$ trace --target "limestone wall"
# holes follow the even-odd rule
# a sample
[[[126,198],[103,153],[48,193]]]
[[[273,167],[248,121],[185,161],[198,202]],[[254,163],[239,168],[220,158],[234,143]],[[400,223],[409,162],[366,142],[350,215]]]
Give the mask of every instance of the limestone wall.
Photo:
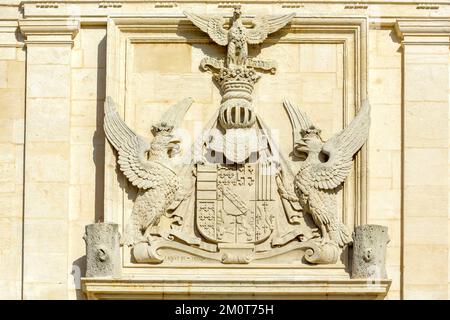
[[[226,5],[217,1],[168,2],[165,6],[153,1],[110,1],[99,5],[99,1],[59,2],[47,7],[43,2],[6,0],[0,4],[0,299],[84,299],[79,278],[85,274],[85,247],[82,239],[85,225],[104,219],[108,177],[108,152],[103,131],[103,104],[106,90],[107,48],[107,19],[110,15],[180,14],[185,8],[202,12],[230,12]],[[387,256],[387,273],[392,282],[387,299],[431,298],[448,299],[450,292],[450,247],[449,168],[450,30],[450,6],[447,1],[435,1],[427,7],[413,1],[366,1],[367,5],[357,5],[357,1],[322,1],[280,2],[240,1],[248,14],[297,12],[297,17],[355,17],[367,19],[367,81],[367,93],[370,100],[372,125],[367,148],[367,171],[360,173],[365,179],[352,176],[349,181],[367,181],[367,205],[365,213],[347,221],[350,226],[359,223],[388,225],[390,238]],[[345,113],[344,102],[351,106],[356,97],[349,96],[346,102],[341,98],[346,88],[341,87],[345,76],[354,79],[357,69],[345,75],[343,44],[316,44],[312,42],[299,44],[285,43],[261,48],[260,57],[281,56],[277,76],[267,75],[255,89],[255,106],[275,127],[279,120],[282,100],[288,90],[293,100],[306,109],[321,126],[327,139],[342,126],[344,117],[353,118],[354,108]],[[171,104],[190,94],[197,102],[187,115],[186,128],[191,131],[197,119],[206,120],[220,96],[209,75],[199,71],[197,66],[205,50],[214,54],[219,49],[211,44],[151,44],[136,44],[129,82],[129,103],[138,110],[151,110],[151,113],[129,114],[130,122],[143,136],[161,104]],[[355,200],[361,189],[348,194],[347,204],[352,208],[341,208],[343,212],[361,210]],[[291,139],[289,130],[280,129],[282,141]],[[130,208],[132,199],[124,198],[125,208]],[[283,148],[288,149],[291,143],[284,143]],[[350,86],[360,86],[354,80]]]

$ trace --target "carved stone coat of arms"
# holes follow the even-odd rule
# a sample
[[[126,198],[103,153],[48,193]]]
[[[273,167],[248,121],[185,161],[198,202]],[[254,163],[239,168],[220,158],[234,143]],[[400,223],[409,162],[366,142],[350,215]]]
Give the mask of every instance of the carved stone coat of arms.
[[[358,113],[348,126],[327,141],[322,141],[320,129],[304,111],[288,100],[280,101],[280,112],[286,112],[292,124],[293,145],[290,155],[282,153],[265,121],[255,111],[252,97],[254,86],[264,73],[269,77],[276,77],[277,62],[249,57],[249,46],[262,43],[269,34],[289,25],[295,14],[252,19],[252,26],[244,25],[240,10],[236,8],[227,30],[223,19],[185,12],[186,17],[217,44],[227,48],[226,57],[220,59],[206,56],[199,65],[202,69],[212,73],[213,79],[221,90],[222,97],[214,116],[188,149],[182,150],[181,137],[176,130],[196,98],[187,98],[172,106],[153,127],[151,142],[135,133],[120,117],[111,98],[106,100],[104,126],[107,138],[116,151],[118,167],[131,184],[138,189],[133,209],[127,221],[122,237],[122,244],[130,248],[135,262],[157,264],[189,259],[202,263],[225,264],[263,264],[275,261],[290,261],[301,264],[335,264],[343,249],[351,243],[351,233],[337,213],[337,194],[351,170],[354,156],[366,142],[369,131],[369,102],[363,101]],[[289,157],[294,157],[297,165],[293,167]]]

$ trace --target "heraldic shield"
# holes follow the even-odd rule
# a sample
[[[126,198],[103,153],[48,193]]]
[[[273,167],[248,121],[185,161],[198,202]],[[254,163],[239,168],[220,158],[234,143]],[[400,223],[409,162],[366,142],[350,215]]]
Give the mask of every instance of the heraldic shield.
[[[219,164],[197,165],[197,193],[196,224],[201,235],[210,241],[218,243],[251,243],[256,244],[264,241],[270,236],[274,228],[275,217],[272,211],[273,210],[276,193],[276,183],[271,164]]]

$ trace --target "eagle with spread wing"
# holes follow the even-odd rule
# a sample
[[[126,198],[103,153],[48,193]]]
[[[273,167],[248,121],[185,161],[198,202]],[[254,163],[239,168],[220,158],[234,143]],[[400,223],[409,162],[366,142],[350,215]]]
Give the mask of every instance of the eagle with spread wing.
[[[364,101],[358,113],[348,126],[340,132],[325,142],[321,139],[320,131],[311,121],[305,112],[292,105],[289,101],[285,100],[284,105],[287,111],[293,127],[294,155],[301,157],[306,155],[306,159],[302,162],[299,170],[294,179],[294,189],[304,210],[310,213],[315,223],[320,229],[324,243],[332,241],[342,247],[351,242],[351,236],[349,230],[338,218],[336,193],[350,172],[352,165],[353,157],[365,143],[368,137],[370,122],[370,106],[368,101]]]
[[[172,159],[180,150],[181,139],[174,132],[176,128],[193,102],[191,98],[185,99],[170,108],[159,122],[153,126],[152,131],[154,137],[150,144],[147,139],[134,133],[119,116],[114,103],[109,96],[105,103],[104,131],[108,140],[118,153],[118,163],[120,169],[132,185],[138,187],[138,192],[131,216],[125,231],[123,244],[131,246],[139,242],[146,242],[149,235],[147,230],[158,222],[161,217],[177,198],[181,183],[180,179],[171,164]]]
[[[246,28],[243,24],[241,17],[241,11],[239,7],[235,7],[233,15],[232,24],[228,31],[224,27],[225,21],[220,17],[209,17],[187,12],[183,12],[192,23],[204,32],[208,34],[213,41],[222,46],[228,46],[227,53],[227,67],[246,65],[248,54],[248,44],[258,44],[263,42],[269,34],[277,31],[289,23],[291,19],[295,16],[295,13],[273,17],[261,17],[253,20],[253,28]]]

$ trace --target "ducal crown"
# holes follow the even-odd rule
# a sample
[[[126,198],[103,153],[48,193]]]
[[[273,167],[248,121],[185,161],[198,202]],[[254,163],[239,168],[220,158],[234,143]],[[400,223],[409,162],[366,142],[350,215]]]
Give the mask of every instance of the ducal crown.
[[[171,134],[174,128],[174,126],[169,124],[165,122],[161,122],[152,126],[152,131],[154,135],[163,134],[161,135],[166,135]]]
[[[320,136],[321,131],[320,129],[313,126],[310,126],[310,127],[306,129],[302,129],[301,132],[302,137],[306,138],[307,137],[316,136]]]

